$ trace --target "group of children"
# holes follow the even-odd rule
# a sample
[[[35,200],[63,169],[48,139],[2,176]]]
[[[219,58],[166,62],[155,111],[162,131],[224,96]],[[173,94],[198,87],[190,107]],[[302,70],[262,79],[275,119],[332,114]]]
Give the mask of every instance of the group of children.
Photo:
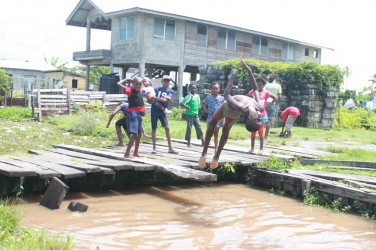
[[[260,149],[259,154],[263,154],[264,134],[264,123],[267,123],[265,138],[268,136],[270,129],[270,121],[273,117],[275,104],[277,104],[281,95],[280,87],[276,86],[276,80],[274,76],[268,78],[273,87],[275,93],[265,89],[266,81],[263,77],[255,79],[251,68],[240,58],[241,65],[248,73],[251,85],[251,90],[247,96],[243,95],[237,95],[231,96],[231,89],[235,80],[234,75],[229,81],[224,91],[223,97],[220,94],[220,84],[214,81],[211,86],[211,95],[206,97],[202,103],[198,94],[196,84],[189,84],[189,94],[182,99],[179,105],[186,110],[185,112],[187,124],[185,138],[188,147],[192,147],[191,140],[191,135],[192,125],[195,127],[197,138],[201,140],[203,150],[198,164],[203,167],[206,166],[206,157],[211,138],[214,134],[214,143],[215,153],[210,166],[213,169],[218,167],[218,160],[221,152],[228,138],[229,132],[231,128],[242,114],[246,116],[245,128],[251,132],[251,148],[249,153],[254,153],[256,132],[257,130],[260,138]],[[116,129],[120,146],[124,145],[122,139],[120,126],[122,126],[126,129],[129,139],[128,146],[124,156],[126,158],[139,157],[138,152],[141,135],[148,137],[144,132],[142,126],[142,118],[146,110],[143,99],[145,98],[151,105],[151,115],[153,146],[153,153],[156,153],[156,135],[157,121],[159,120],[166,131],[166,135],[169,146],[169,153],[178,153],[172,149],[171,140],[166,114],[172,112],[167,109],[167,102],[171,99],[173,91],[169,88],[170,76],[162,76],[162,87],[155,89],[151,86],[150,79],[137,77],[132,80],[125,79],[118,82],[117,85],[124,90],[124,93],[128,95],[128,112],[125,111],[126,104],[120,105],[111,115],[107,125],[107,128],[115,114],[121,110],[126,118],[119,119],[116,123]],[[283,132],[285,127],[287,132],[286,136],[291,138],[291,128],[296,118],[300,114],[298,109],[294,107],[289,107],[283,112],[279,112],[279,116],[286,125],[282,128]],[[199,111],[201,107],[208,114],[207,121],[207,130],[204,138],[199,118]],[[222,134],[218,142],[219,128],[223,127]],[[130,149],[135,145],[133,156],[130,155]],[[132,82],[132,88],[128,84]],[[124,86],[126,82],[129,86]],[[141,89],[143,83],[144,89]]]

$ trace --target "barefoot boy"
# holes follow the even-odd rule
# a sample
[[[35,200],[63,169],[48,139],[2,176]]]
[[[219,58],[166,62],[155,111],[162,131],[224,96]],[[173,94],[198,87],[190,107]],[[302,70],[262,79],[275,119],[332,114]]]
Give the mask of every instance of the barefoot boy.
[[[207,120],[207,127],[211,126],[210,125],[210,121],[214,114],[216,110],[225,100],[223,96],[219,95],[220,91],[220,86],[218,82],[213,82],[211,85],[211,95],[206,97],[202,103],[202,107],[204,111],[208,113]],[[214,129],[214,137],[215,153],[218,147],[218,136],[220,128],[223,126],[224,120],[225,119],[221,119],[216,125]]]
[[[127,132],[130,138],[124,157],[127,159],[135,157],[140,157],[138,153],[139,146],[142,133],[142,119],[145,114],[146,108],[144,104],[143,97],[141,92],[142,82],[142,77],[136,77],[132,80],[126,79],[121,80],[116,84],[123,89],[125,94],[128,95],[128,99],[129,107],[128,105],[127,124]],[[123,85],[124,82],[128,83],[132,82],[133,87],[128,87]],[[130,155],[130,152],[133,146],[135,145],[133,156]]]
[[[267,99],[270,98],[272,99],[272,105],[274,105],[275,100],[276,102],[276,97],[269,91],[264,89],[265,83],[266,85],[266,81],[263,77],[258,77],[256,80],[258,89],[259,101],[259,103],[263,103],[264,109],[261,113],[262,119],[262,123],[258,131],[259,136],[260,140],[260,149],[258,154],[262,155],[263,154],[264,146],[263,148],[264,142],[264,124],[268,122],[267,107]],[[256,132],[251,132],[251,148],[249,152],[250,154],[254,154],[254,149],[256,136]],[[253,97],[256,95],[252,89],[248,94],[248,96]]]
[[[261,113],[264,108],[262,104],[259,104],[258,93],[256,81],[250,68],[241,58],[240,61],[243,67],[248,73],[250,77],[250,81],[252,88],[255,92],[255,98],[253,99],[244,95],[238,95],[232,96],[230,95],[231,89],[236,77],[232,77],[228,83],[224,92],[225,103],[218,107],[210,121],[209,126],[206,132],[204,148],[203,149],[202,154],[198,162],[201,167],[205,167],[208,147],[216,125],[221,119],[225,118],[222,133],[217,150],[210,165],[212,169],[218,168],[218,160],[222,150],[227,141],[230,129],[242,114],[247,116],[245,126],[248,131],[257,131],[261,125]]]

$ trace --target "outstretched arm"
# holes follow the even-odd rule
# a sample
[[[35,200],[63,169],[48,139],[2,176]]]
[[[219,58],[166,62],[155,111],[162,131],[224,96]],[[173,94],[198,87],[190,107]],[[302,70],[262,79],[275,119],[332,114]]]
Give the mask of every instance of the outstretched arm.
[[[246,64],[242,58],[240,58],[241,65],[243,66],[243,67],[248,73],[250,77],[251,88],[253,89],[255,93],[254,94],[254,98],[258,103],[259,101],[258,89],[257,86],[256,81],[253,74],[252,69]]]
[[[119,111],[121,110],[120,105],[112,112],[112,113],[109,118],[108,122],[106,126],[106,128],[108,128],[112,120]]]
[[[224,91],[224,97],[226,100],[228,104],[231,108],[240,112],[245,112],[242,110],[244,110],[243,106],[241,106],[239,102],[232,96],[231,95],[231,89],[235,80],[235,76],[233,75],[229,81]]]

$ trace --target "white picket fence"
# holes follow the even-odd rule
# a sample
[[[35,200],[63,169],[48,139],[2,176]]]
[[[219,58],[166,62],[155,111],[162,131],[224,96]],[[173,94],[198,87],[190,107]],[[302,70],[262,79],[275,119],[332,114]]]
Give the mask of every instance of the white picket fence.
[[[123,101],[127,101],[127,95],[123,94],[107,94],[103,91],[72,91],[69,89],[35,89],[32,96],[33,98],[32,104],[33,114],[38,116],[38,120],[41,121],[43,116],[61,114],[71,114],[72,107],[74,106],[82,110],[80,105],[95,103],[106,106],[110,109],[117,106],[119,102]]]

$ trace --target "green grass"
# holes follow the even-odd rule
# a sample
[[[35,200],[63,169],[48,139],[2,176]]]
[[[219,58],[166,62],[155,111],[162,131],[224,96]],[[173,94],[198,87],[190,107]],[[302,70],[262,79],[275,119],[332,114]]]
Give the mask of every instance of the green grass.
[[[374,150],[367,150],[355,148],[352,149],[348,148],[339,147],[329,146],[327,150],[335,154],[326,155],[322,157],[323,159],[332,160],[345,160],[352,161],[350,160],[358,161],[362,161],[375,162],[376,156],[376,151]]]
[[[30,250],[34,249],[49,250],[49,249],[64,250],[74,249],[74,246],[71,241],[69,237],[65,238],[58,236],[50,234],[43,230],[39,230],[27,229],[19,226],[20,218],[20,211],[10,206],[8,206],[8,202],[0,201],[0,249],[5,249],[16,250],[21,249]]]

